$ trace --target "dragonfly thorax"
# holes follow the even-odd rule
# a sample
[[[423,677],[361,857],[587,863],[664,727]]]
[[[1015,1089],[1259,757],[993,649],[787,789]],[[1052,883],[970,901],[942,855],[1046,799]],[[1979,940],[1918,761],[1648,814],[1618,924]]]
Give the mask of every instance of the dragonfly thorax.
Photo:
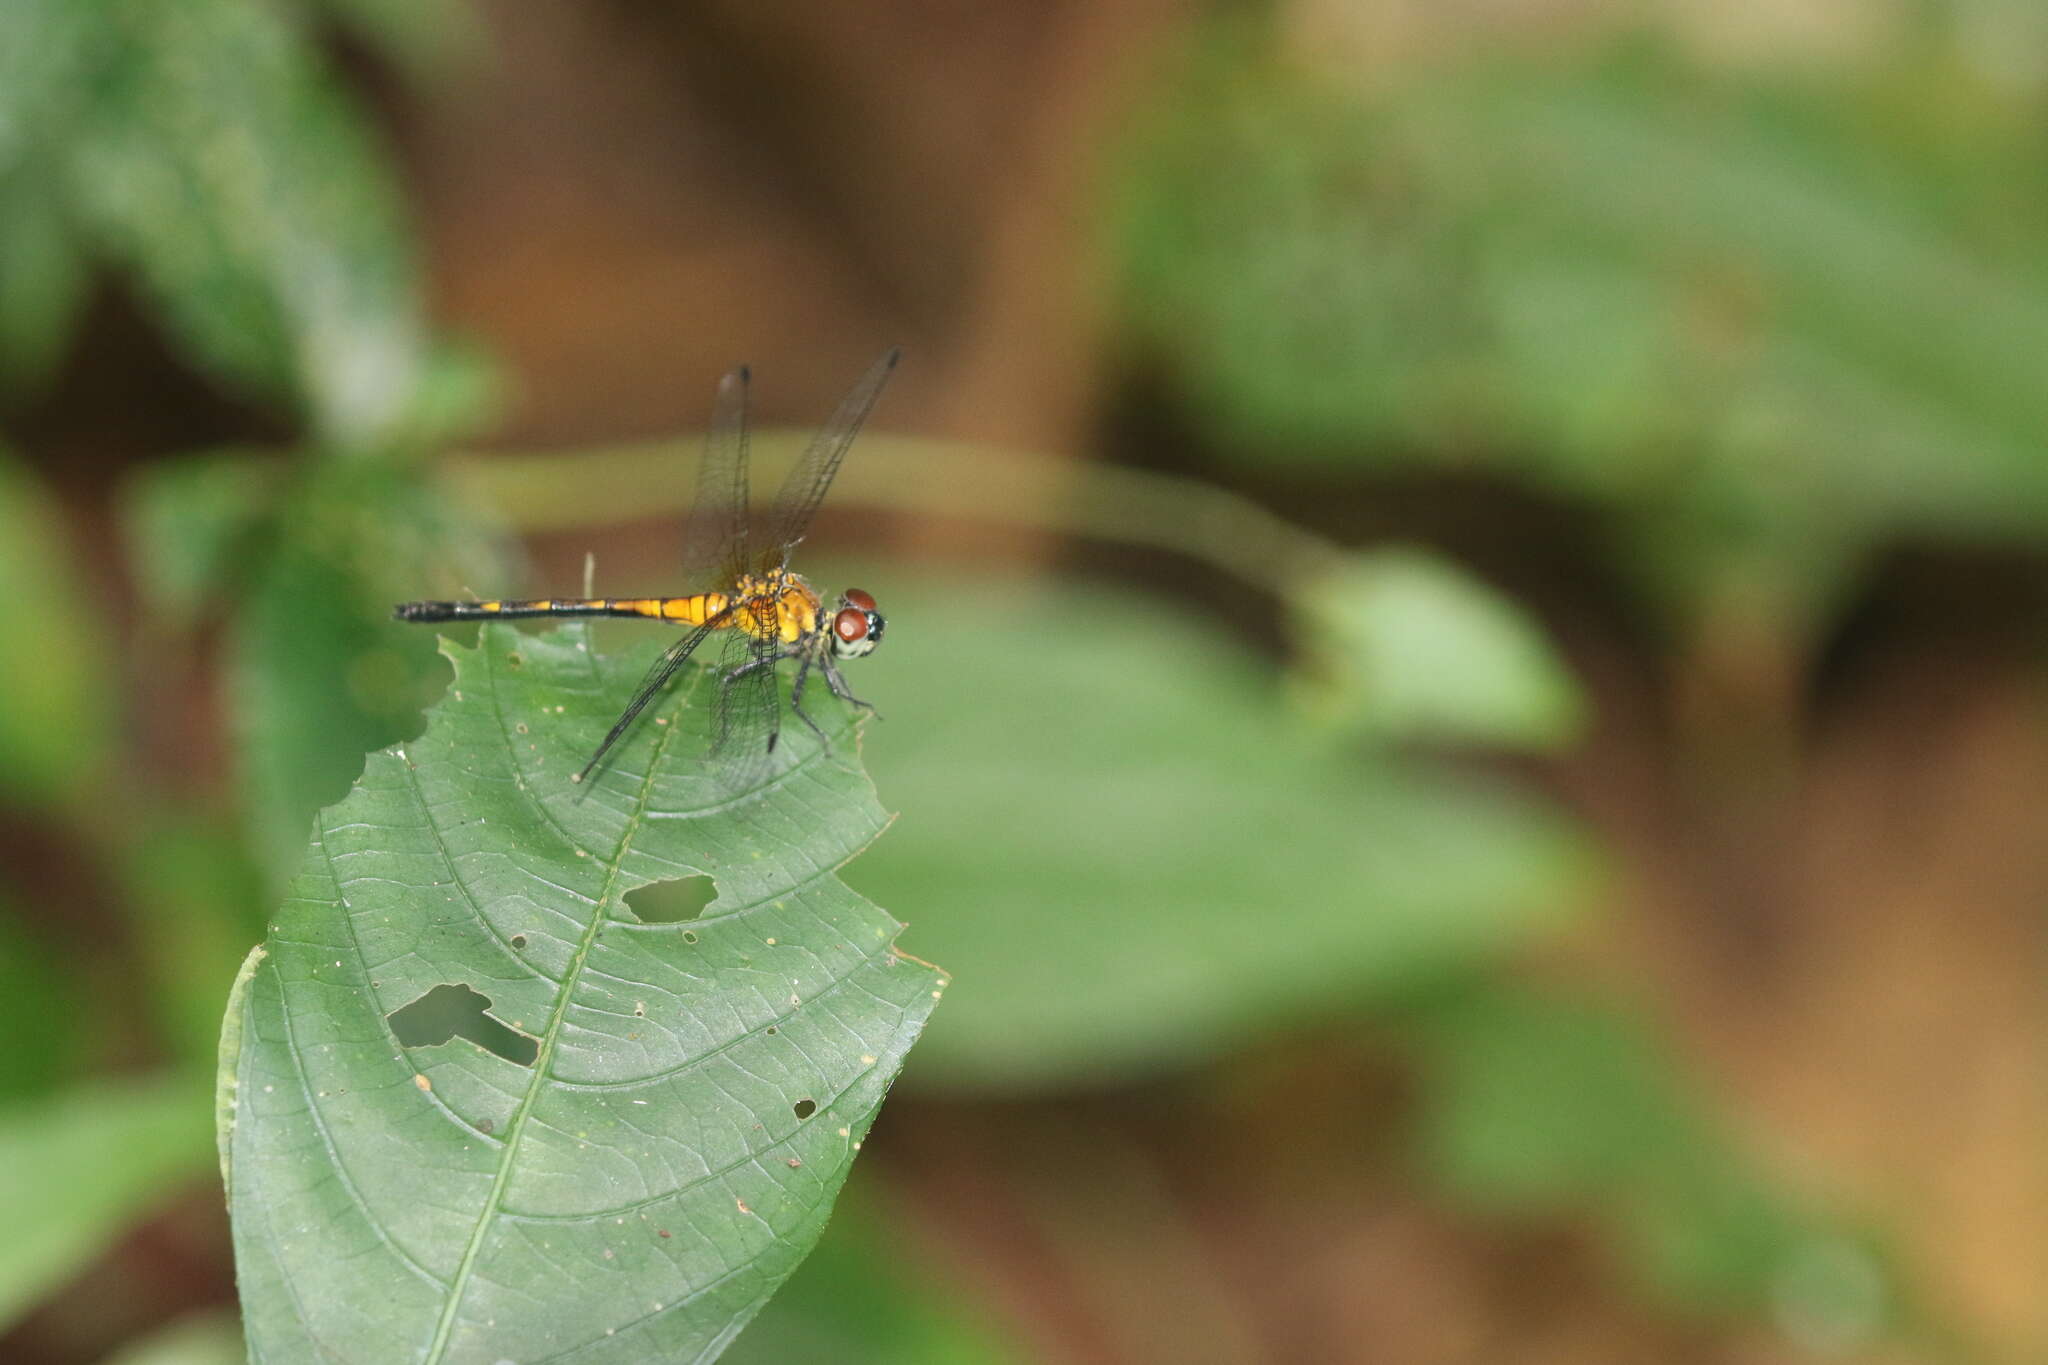
[[[782,568],[760,574],[742,574],[734,584],[728,599],[732,608],[732,626],[754,637],[792,645],[819,630],[822,600],[801,576]]]

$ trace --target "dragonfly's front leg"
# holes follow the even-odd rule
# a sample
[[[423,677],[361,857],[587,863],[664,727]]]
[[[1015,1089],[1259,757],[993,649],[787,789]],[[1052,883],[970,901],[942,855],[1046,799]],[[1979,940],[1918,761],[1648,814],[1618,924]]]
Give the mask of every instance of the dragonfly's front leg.
[[[840,671],[830,658],[819,661],[819,666],[833,695],[860,710],[879,718],[880,714],[874,706],[853,694]]]
[[[791,711],[814,731],[829,750],[830,741],[826,733],[804,709],[802,704],[803,694],[814,659],[807,655],[798,655],[798,667],[792,682]],[[828,671],[828,684],[830,676]]]

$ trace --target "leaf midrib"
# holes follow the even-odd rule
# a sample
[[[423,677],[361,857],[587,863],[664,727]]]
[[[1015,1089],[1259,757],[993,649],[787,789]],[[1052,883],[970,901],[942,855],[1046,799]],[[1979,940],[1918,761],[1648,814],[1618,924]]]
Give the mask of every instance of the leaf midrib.
[[[485,1203],[479,1211],[472,1236],[449,1283],[444,1308],[423,1365],[438,1365],[444,1358],[471,1273],[508,1183],[528,1118],[547,1079],[553,1053],[568,1009],[593,944],[606,920],[606,907],[611,904],[620,873],[650,799],[659,762],[677,727],[660,727],[640,788],[614,852],[606,867],[605,883],[592,910],[590,923],[572,956],[540,1039],[532,1076],[509,1125],[497,1171]],[[543,805],[537,793],[530,793],[535,805]],[[494,700],[498,681],[493,675]]]

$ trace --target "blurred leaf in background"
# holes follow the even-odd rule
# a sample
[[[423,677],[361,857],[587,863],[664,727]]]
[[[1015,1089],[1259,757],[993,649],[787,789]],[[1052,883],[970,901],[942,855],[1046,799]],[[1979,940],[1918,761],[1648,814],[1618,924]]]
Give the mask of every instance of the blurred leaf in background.
[[[128,560],[135,570],[137,590],[146,609],[145,628],[154,633],[191,633],[204,624],[208,614],[246,589],[252,562],[261,554],[268,526],[277,519],[293,474],[287,461],[253,452],[224,451],[156,462],[134,472],[119,489],[119,512]]]
[[[488,527],[426,492],[418,463],[440,440],[475,429],[493,403],[491,370],[476,353],[429,336],[395,175],[329,52],[335,23],[417,71],[455,51],[463,5],[205,0],[176,5],[20,0],[0,27],[0,394],[26,408],[72,346],[95,282],[133,288],[176,357],[231,396],[286,419],[296,454],[221,452],[150,466],[115,496],[139,610],[101,599],[64,544],[64,527],[92,516],[56,503],[7,457],[0,465],[0,800],[32,816],[35,847],[76,872],[22,868],[39,902],[12,897],[0,948],[13,1060],[0,1074],[18,1147],[7,1164],[22,1186],[1,1198],[18,1261],[10,1317],[102,1255],[168,1192],[205,1174],[184,1136],[203,1129],[223,991],[268,913],[261,864],[301,848],[312,812],[345,790],[365,751],[418,729],[417,710],[446,677],[430,637],[384,624],[392,601],[498,569]],[[199,772],[163,764],[164,716],[180,716],[201,640],[228,615],[244,785],[225,798]],[[185,1080],[83,1081],[81,1067],[175,1063]],[[136,457],[92,444],[94,461]]]
[[[78,967],[63,949],[44,942],[31,932],[14,895],[0,883],[0,1036],[15,1041],[0,1054],[0,1104],[47,1093],[75,1073],[79,1060],[88,1052],[86,1029],[71,1026],[84,1019]]]
[[[142,973],[137,988],[148,1008],[148,1020],[161,1051],[195,1078],[209,1076],[217,1064],[223,1001],[240,961],[263,934],[274,898],[251,854],[245,830],[217,809],[174,809],[153,805],[128,828],[113,869],[125,894],[123,909]]]
[[[17,0],[0,29],[0,391],[11,397],[36,390],[46,381],[72,335],[88,282],[87,251],[63,200],[64,141],[78,117],[104,21],[93,8],[60,0]]]
[[[1291,635],[1299,655],[1294,665],[1295,693],[1316,717],[1378,739],[1555,753],[1580,737],[1585,709],[1576,685],[1538,624],[1507,598],[1442,558],[1419,550],[1395,548],[1345,558],[1294,590]]]
[[[359,116],[327,73],[303,12],[254,0],[202,0],[167,7],[143,0],[115,0],[104,8],[49,153],[61,166],[66,202],[102,254],[134,273],[182,342],[213,374],[255,395],[299,404],[317,440],[343,450],[390,442],[415,401],[427,344],[395,188]]]
[[[108,680],[113,653],[107,625],[78,582],[56,504],[6,451],[0,448],[0,676],[7,682],[6,705],[0,705],[0,800],[75,809],[84,794],[104,780],[124,724]]]
[[[1614,508],[1631,568],[1683,610],[1728,589],[1765,590],[1771,609],[1807,620],[1831,602],[1875,537],[1905,531],[1999,538],[2048,526],[2048,393],[2037,360],[2048,348],[2048,296],[2037,158],[2038,88],[1996,84],[1944,45],[1959,20],[1936,7],[1868,66],[1819,83],[1706,67],[1647,20],[1620,34],[1376,68],[1342,43],[1289,43],[1285,23],[1211,22],[1135,143],[1116,199],[1126,322],[1224,459],[1310,468],[1487,467]]]
[[[838,1365],[1023,1365],[1027,1358],[1005,1332],[935,1284],[936,1270],[928,1260],[910,1255],[856,1188],[843,1197],[817,1247],[746,1331],[719,1358],[726,1365],[776,1365],[799,1360],[831,1361]]]
[[[1709,1100],[1658,1047],[1652,1026],[1572,992],[1555,999],[1514,984],[1513,959],[1572,921],[1594,894],[1598,858],[1581,833],[1541,801],[1404,748],[1342,746],[1288,714],[1279,685],[1193,616],[1103,587],[956,579],[941,593],[871,575],[901,626],[865,668],[880,704],[917,724],[876,727],[866,748],[883,790],[914,813],[848,875],[911,918],[919,939],[966,982],[931,1029],[909,1082],[915,1094],[955,1098],[1056,1094],[1225,1063],[1303,1026],[1344,1016],[1382,1021],[1407,1040],[1425,1102],[1415,1135],[1421,1170],[1458,1199],[1530,1219],[1592,1212],[1647,1292],[1690,1311],[1826,1322],[1829,1343],[1870,1344],[1899,1322],[1885,1275],[1833,1212],[1808,1208],[1705,1116]],[[1578,724],[1578,694],[1527,617],[1430,555],[1401,549],[1359,559],[1301,589],[1300,618],[1336,629],[1344,668],[1384,682],[1363,690],[1361,713],[1385,696],[1384,737],[1551,746]],[[1807,1275],[1848,1255],[1868,1273]]]
[[[46,165],[23,162],[0,174],[0,297],[0,391],[12,396],[35,392],[44,386],[62,355],[85,299],[90,276],[80,247],[63,215]]]
[[[200,1313],[183,1318],[135,1342],[108,1359],[105,1365],[241,1365],[248,1357],[237,1317],[228,1313]]]
[[[59,1095],[13,1102],[0,1110],[0,1209],[7,1210],[8,1236],[0,1242],[0,1324],[9,1323],[101,1253],[111,1240],[209,1168],[211,1153],[204,1104],[194,1104],[190,1083],[175,1081],[105,1081],[74,1085]]]
[[[1100,1083],[1229,1054],[1287,1027],[1374,1005],[1445,972],[1500,958],[1586,902],[1595,858],[1577,830],[1524,795],[1416,762],[1358,758],[1307,732],[1282,706],[1276,679],[1176,608],[1105,588],[1051,588],[985,578],[958,581],[947,592],[892,588],[885,602],[916,630],[897,629],[864,668],[884,709],[916,716],[915,725],[878,727],[867,744],[883,791],[916,814],[849,873],[860,887],[911,915],[922,945],[973,985],[933,1028],[913,1080],[920,1086],[1012,1091]],[[1038,623],[1020,651],[1017,622]]]
[[[478,509],[451,501],[416,469],[387,460],[317,461],[303,469],[237,452],[222,452],[158,466],[129,483],[122,505],[125,533],[155,631],[191,631],[218,609],[232,615],[229,672],[236,736],[247,780],[245,806],[262,864],[276,882],[295,867],[312,812],[336,801],[360,769],[361,755],[417,730],[417,715],[446,679],[430,633],[389,620],[392,604],[438,590],[509,581],[512,570]]]
[[[134,278],[187,355],[218,381],[302,419],[313,450],[297,473],[209,456],[188,469],[153,470],[127,498],[138,581],[170,618],[151,620],[153,630],[196,622],[210,593],[239,600],[234,697],[266,862],[287,863],[313,810],[339,796],[362,753],[409,730],[436,665],[429,643],[378,623],[392,601],[417,595],[428,582],[491,577],[498,565],[466,517],[413,486],[408,463],[431,443],[472,428],[492,404],[487,368],[471,353],[429,340],[395,184],[361,115],[330,70],[309,10],[251,0],[202,0],[175,6],[118,1],[96,10],[30,0],[0,55],[21,79],[0,82],[0,175],[34,192],[0,206],[0,237],[12,230],[30,250],[16,275],[23,339],[0,347],[26,379],[60,347],[78,292],[64,282],[89,258]],[[417,5],[405,20],[372,3],[336,6],[346,21],[408,52],[422,53],[454,28],[455,5]],[[337,451],[367,455],[368,470],[321,469]]]
[[[482,37],[478,14],[462,0],[314,0],[315,7],[331,20],[397,62],[416,78],[443,75],[453,59],[477,52]]]
[[[1458,1197],[1479,1208],[1524,1216],[1591,1208],[1614,1235],[1617,1265],[1659,1294],[1715,1314],[1781,1315],[1833,1325],[1832,1349],[1865,1348],[1896,1330],[1904,1313],[1874,1248],[1765,1179],[1684,1082],[1680,1063],[1656,1042],[1653,1022],[1587,999],[1474,981],[1468,989],[1446,992],[1406,1016],[1405,1027],[1418,1045],[1425,1096],[1416,1143],[1420,1158]],[[1818,1278],[1810,1267],[1840,1262],[1842,1275]]]
[[[391,606],[440,585],[507,582],[509,571],[471,510],[444,500],[413,473],[373,461],[320,463],[291,491],[255,560],[235,613],[227,667],[246,806],[259,859],[277,884],[298,861],[312,813],[338,800],[361,769],[362,755],[416,731],[419,712],[445,684],[446,668],[435,652],[435,634],[391,620]]]

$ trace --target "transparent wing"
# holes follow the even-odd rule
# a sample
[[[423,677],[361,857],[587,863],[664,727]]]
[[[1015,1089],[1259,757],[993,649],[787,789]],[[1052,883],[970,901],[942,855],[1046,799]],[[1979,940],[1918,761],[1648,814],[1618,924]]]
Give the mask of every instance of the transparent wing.
[[[775,670],[781,654],[779,643],[735,630],[726,644],[715,703],[714,735],[710,756],[720,781],[729,791],[740,792],[756,787],[767,772],[779,734],[781,713]]]
[[[845,397],[824,428],[819,431],[785,481],[777,497],[767,540],[763,544],[763,555],[769,566],[786,566],[791,553],[807,531],[850,446],[876,402],[900,356],[900,348],[892,348],[876,361]]]
[[[751,371],[743,365],[723,376],[717,385],[713,414],[699,471],[696,499],[685,528],[683,591],[723,590],[733,583],[748,561],[749,467],[748,403]]]
[[[703,642],[726,618],[729,612],[713,618],[681,638],[658,658],[646,674],[627,706],[585,766],[577,775],[576,781],[583,782],[649,703],[654,699]]]

